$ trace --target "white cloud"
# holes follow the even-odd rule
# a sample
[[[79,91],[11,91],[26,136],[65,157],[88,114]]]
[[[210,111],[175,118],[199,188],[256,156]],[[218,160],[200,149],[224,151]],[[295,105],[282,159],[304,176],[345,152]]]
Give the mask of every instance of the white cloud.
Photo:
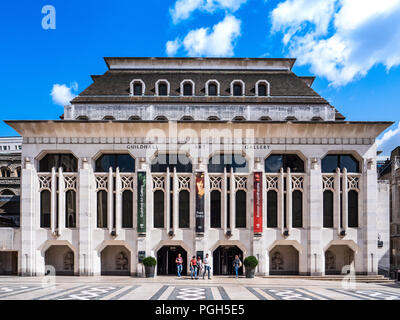
[[[177,52],[180,46],[181,46],[181,42],[178,37],[177,39],[169,41],[166,44],[166,52],[168,56],[174,56]]]
[[[63,106],[68,105],[72,99],[76,97],[76,95],[72,93],[74,91],[75,93],[78,89],[78,85],[76,82],[72,82],[69,87],[64,84],[60,85],[61,84],[54,84],[50,95],[52,96],[53,103]]]
[[[382,155],[385,156],[390,156],[391,151],[400,145],[400,123],[399,121],[397,128],[393,129],[390,129],[384,133],[384,134],[381,138],[376,140],[376,145],[377,143],[378,150],[382,151]]]
[[[240,35],[241,21],[232,16],[227,15],[224,20],[213,26],[212,31],[208,28],[200,28],[189,32],[183,40],[183,45],[189,56],[233,56],[234,52],[234,44],[236,40]]]
[[[313,1],[301,0],[285,0],[276,7],[271,13],[272,23],[272,32],[283,32],[283,43],[288,46],[289,56],[297,57],[300,65],[310,65],[311,71],[320,76],[324,76],[335,86],[344,85],[359,77],[365,76],[374,65],[381,64],[385,65],[387,69],[400,64],[400,8],[400,0],[317,0]]]
[[[178,22],[189,18],[192,13],[197,10],[205,11],[211,13],[215,12],[217,10],[226,10],[232,12],[234,12],[238,10],[242,4],[243,4],[248,0],[177,0],[173,8],[169,9],[174,23],[178,23]]]

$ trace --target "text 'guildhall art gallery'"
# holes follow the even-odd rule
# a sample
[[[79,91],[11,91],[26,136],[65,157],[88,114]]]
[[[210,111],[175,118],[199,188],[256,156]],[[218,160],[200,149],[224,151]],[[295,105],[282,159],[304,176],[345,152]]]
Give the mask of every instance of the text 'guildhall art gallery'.
[[[209,254],[213,275],[232,275],[232,263],[236,254],[242,259],[252,254],[260,260],[255,273],[259,275],[321,275],[340,274],[347,268],[359,274],[376,274],[382,269],[389,269],[389,185],[377,181],[375,140],[392,122],[351,122],[311,88],[314,77],[298,76],[291,71],[295,59],[233,58],[105,58],[108,69],[103,75],[92,75],[93,83],[66,106],[60,120],[5,121],[23,137],[21,180],[21,227],[1,229],[0,251],[3,267],[11,273],[30,276],[43,276],[52,265],[58,275],[122,275],[142,276],[144,269],[140,262],[146,255],[157,258],[157,275],[176,274],[175,259],[180,252],[183,259],[183,273],[187,274],[189,258]]]

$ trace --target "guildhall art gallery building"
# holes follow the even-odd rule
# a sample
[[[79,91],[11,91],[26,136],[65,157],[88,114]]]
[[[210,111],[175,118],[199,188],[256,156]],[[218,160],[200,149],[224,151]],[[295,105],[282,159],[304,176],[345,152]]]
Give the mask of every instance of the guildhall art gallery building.
[[[0,250],[3,254],[2,268],[21,275],[41,276],[53,267],[58,275],[142,275],[144,269],[140,261],[146,256],[157,257],[157,275],[176,274],[175,257],[182,253],[186,272],[190,257],[211,255],[213,275],[232,275],[232,261],[236,253],[242,259],[252,254],[260,260],[257,270],[258,275],[320,275],[339,274],[350,268],[358,274],[375,274],[389,268],[389,185],[377,181],[375,138],[392,123],[388,122],[350,122],[311,88],[314,77],[297,76],[291,70],[295,59],[211,58],[105,58],[108,69],[103,75],[92,75],[93,83],[66,106],[60,120],[48,121],[5,121],[22,136],[21,227],[0,229]]]

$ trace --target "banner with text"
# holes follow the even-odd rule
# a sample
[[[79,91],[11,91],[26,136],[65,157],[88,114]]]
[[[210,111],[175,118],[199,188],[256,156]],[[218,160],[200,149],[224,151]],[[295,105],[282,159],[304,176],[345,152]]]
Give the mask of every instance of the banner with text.
[[[205,192],[204,185],[204,172],[200,172],[196,173],[196,211],[195,215],[196,225],[196,232],[199,233],[203,233],[204,231],[204,224],[205,226],[204,217],[204,196]]]
[[[145,233],[146,231],[146,172],[139,172],[141,171],[137,172],[137,232],[141,233]]]
[[[254,209],[253,213],[254,227],[254,233],[262,233],[262,173],[260,172],[254,172],[254,186],[253,190],[254,196],[253,202],[254,200]]]

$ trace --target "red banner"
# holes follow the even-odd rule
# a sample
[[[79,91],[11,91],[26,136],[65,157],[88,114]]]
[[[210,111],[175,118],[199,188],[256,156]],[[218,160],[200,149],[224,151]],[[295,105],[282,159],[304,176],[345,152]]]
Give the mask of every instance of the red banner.
[[[254,185],[253,190],[254,200],[253,198],[254,204],[253,211],[254,229],[254,233],[262,233],[262,173],[260,172],[254,172]]]

